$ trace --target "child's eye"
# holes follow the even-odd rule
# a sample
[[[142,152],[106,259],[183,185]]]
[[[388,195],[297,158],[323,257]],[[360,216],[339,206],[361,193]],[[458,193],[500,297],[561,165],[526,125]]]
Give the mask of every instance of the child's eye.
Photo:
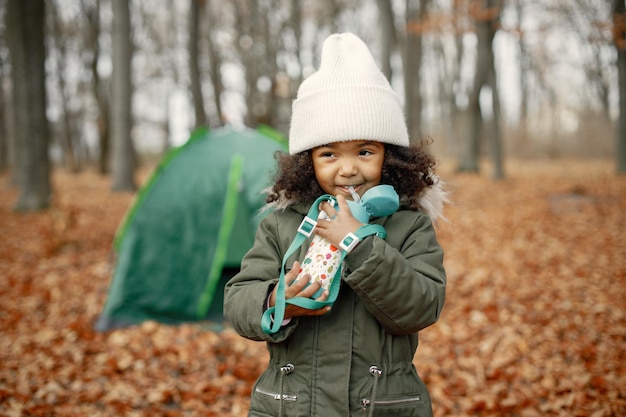
[[[325,157],[329,158],[334,156],[335,155],[331,152],[324,152],[319,155],[321,157]]]
[[[360,149],[359,155],[362,156],[366,156],[374,154],[369,150],[367,149],[362,149],[361,151]]]

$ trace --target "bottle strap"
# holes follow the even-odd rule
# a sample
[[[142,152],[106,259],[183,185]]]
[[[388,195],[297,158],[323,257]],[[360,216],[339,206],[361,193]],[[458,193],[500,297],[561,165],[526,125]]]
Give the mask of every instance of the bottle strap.
[[[277,287],[275,306],[267,309],[264,313],[262,317],[261,323],[263,331],[267,334],[272,334],[277,332],[280,328],[284,319],[284,314],[287,303],[308,309],[313,310],[332,305],[335,301],[339,292],[341,277],[341,266],[337,270],[329,288],[329,295],[326,301],[319,301],[309,298],[301,297],[285,298],[285,265],[288,259],[304,242],[312,233],[317,223],[317,219],[319,214],[319,205],[324,201],[332,200],[335,197],[325,194],[317,199],[312,205],[309,211],[298,228],[296,235],[286,252],[283,258],[280,275]],[[372,224],[368,224],[359,228],[354,234],[360,240],[370,235],[375,234],[382,238],[386,238],[386,230],[380,225]],[[340,265],[342,264],[347,252],[342,250],[340,261]]]

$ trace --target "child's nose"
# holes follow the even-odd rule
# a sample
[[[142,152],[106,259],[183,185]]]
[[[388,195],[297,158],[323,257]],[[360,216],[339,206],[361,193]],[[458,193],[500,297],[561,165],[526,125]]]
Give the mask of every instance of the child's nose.
[[[352,176],[356,174],[357,173],[357,169],[356,165],[353,161],[349,160],[345,160],[344,162],[343,160],[340,169],[340,174],[343,176]]]

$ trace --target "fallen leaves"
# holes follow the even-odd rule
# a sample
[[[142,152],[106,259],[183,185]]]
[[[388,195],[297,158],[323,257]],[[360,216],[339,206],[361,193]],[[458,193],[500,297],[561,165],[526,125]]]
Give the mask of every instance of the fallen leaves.
[[[621,416],[626,414],[626,370],[624,354],[626,346],[624,299],[626,283],[626,179],[614,177],[610,163],[586,162],[513,164],[510,179],[490,184],[477,177],[452,176],[456,204],[446,213],[452,222],[443,226],[439,234],[447,255],[446,263],[449,279],[447,302],[440,323],[423,332],[415,363],[433,391],[436,416],[469,415],[599,415]]]
[[[609,161],[510,161],[508,179],[498,182],[477,176],[455,174],[451,165],[443,164],[440,172],[451,188],[454,203],[445,212],[450,221],[442,223],[437,234],[445,251],[449,284],[445,309],[439,322],[421,333],[415,365],[430,389],[436,416],[626,416],[626,309],[626,178],[615,176]],[[168,326],[152,322],[106,333],[95,333],[92,326],[104,303],[112,271],[111,241],[133,195],[110,193],[108,179],[89,172],[74,176],[58,170],[54,175],[55,199],[51,210],[38,213],[15,213],[10,210],[16,196],[5,177],[0,188],[0,331],[0,416],[246,416],[252,384],[268,360],[264,345],[243,339],[228,329],[216,334],[207,323]]]

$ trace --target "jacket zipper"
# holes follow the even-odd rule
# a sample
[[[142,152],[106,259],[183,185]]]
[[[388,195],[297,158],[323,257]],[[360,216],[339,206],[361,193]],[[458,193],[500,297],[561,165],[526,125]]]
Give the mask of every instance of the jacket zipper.
[[[268,396],[276,400],[280,400],[281,399],[281,395],[278,393],[271,392],[258,387],[254,390],[258,393],[265,396]],[[297,395],[282,394],[282,401],[286,401],[293,402],[297,401]]]
[[[390,406],[401,405],[407,403],[420,403],[424,401],[421,395],[417,395],[410,397],[406,397],[394,399],[378,399],[373,402],[377,406]],[[366,410],[372,403],[371,399],[364,398],[360,400],[363,410]]]

